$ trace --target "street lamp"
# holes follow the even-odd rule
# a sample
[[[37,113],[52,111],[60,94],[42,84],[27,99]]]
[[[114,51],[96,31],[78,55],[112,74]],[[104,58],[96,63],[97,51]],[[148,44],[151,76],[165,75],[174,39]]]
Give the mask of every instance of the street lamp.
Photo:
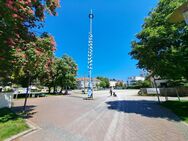
[[[169,17],[169,19],[168,17],[169,22],[174,23],[182,22],[184,20],[188,26],[188,1],[184,3],[173,12]]]

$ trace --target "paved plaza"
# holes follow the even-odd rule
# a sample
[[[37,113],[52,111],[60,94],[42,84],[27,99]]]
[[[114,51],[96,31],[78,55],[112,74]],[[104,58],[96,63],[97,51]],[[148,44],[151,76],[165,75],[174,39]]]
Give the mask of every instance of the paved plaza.
[[[38,129],[15,140],[18,141],[188,141],[188,126],[180,121],[175,115],[168,110],[158,105],[156,97],[145,97],[137,96],[137,90],[126,90],[122,91],[120,90],[116,92],[118,97],[110,97],[108,91],[103,91],[95,92],[95,96],[94,100],[83,100],[84,95],[79,94],[79,92],[71,92],[72,94],[68,96],[51,96],[43,98],[39,98],[29,99],[27,109],[30,113],[28,118]],[[15,100],[14,107],[18,107],[23,105],[23,100]]]

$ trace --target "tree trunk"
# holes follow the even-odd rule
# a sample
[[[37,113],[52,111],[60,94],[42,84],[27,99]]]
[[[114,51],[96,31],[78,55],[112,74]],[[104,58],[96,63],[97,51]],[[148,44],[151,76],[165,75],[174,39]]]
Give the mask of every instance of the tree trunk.
[[[158,97],[158,101],[160,104],[160,99],[158,91],[158,89],[155,78],[154,79],[154,84],[156,89],[157,99]]]
[[[181,102],[180,98],[179,93],[176,87],[175,89],[179,102],[180,100]]]
[[[53,93],[56,94],[56,86],[54,84],[53,89]]]
[[[31,84],[31,79],[29,73],[28,76],[28,84],[25,96],[25,98],[23,110],[25,113],[26,109],[27,101],[29,93],[29,88]]]
[[[48,94],[52,93],[51,92],[51,87],[48,87]]]
[[[62,86],[59,92],[59,94],[62,94],[63,88]]]
[[[65,92],[66,96],[68,94],[68,90],[66,86]]]

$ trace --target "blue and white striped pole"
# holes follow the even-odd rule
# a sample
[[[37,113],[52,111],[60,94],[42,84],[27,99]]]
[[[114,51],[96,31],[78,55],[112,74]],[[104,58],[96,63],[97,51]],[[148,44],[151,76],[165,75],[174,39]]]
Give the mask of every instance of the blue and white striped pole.
[[[92,26],[92,21],[94,17],[93,12],[92,14],[92,9],[89,15],[90,22],[90,26],[89,36],[88,47],[88,75],[89,79],[88,88],[88,97],[91,98],[93,97],[93,92],[92,77],[92,63],[93,59],[92,61],[93,49],[93,41]]]

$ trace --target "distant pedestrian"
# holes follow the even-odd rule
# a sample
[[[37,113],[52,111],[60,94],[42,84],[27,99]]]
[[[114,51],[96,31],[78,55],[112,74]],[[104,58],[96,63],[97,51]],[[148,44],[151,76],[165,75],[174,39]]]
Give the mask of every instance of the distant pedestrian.
[[[114,95],[113,94],[113,87],[110,87],[110,96]]]
[[[116,97],[117,97],[116,93],[114,92],[113,91],[113,96]]]

